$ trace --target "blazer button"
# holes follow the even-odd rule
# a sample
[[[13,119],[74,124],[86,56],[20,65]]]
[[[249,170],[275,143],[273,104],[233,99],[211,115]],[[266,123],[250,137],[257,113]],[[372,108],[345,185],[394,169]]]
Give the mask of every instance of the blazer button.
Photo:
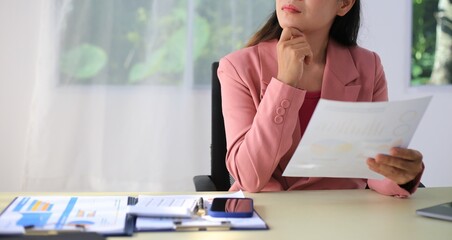
[[[281,124],[283,121],[283,117],[279,115],[278,115],[274,118],[274,122],[277,124]]]
[[[287,107],[288,109],[290,105],[290,101],[285,99],[283,101],[282,99],[281,106],[286,109]]]
[[[280,107],[278,107],[276,111],[277,114],[280,115],[284,115],[286,111],[284,108]]]

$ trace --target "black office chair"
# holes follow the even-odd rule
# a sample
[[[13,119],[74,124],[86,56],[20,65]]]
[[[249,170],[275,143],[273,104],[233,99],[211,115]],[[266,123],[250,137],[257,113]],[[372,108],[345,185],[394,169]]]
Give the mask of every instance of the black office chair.
[[[193,179],[196,191],[225,191],[229,189],[233,180],[231,178],[225,164],[226,152],[226,139],[221,99],[221,88],[217,73],[219,63],[215,61],[212,65],[212,76],[211,80],[212,82],[211,105],[212,103],[211,122],[212,126],[211,131],[211,175],[196,175]]]

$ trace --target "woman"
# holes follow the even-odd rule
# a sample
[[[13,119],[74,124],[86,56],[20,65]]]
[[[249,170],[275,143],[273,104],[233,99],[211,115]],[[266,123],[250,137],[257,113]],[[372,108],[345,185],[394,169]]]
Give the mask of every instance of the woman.
[[[384,180],[351,179],[343,178],[283,177],[282,174],[299,143],[317,103],[320,98],[344,101],[387,101],[387,85],[382,65],[377,54],[357,46],[356,42],[360,21],[360,0],[276,0],[276,10],[265,25],[252,37],[247,47],[232,53],[221,59],[218,74],[222,88],[223,113],[225,121],[228,151],[226,161],[227,168],[235,180],[231,190],[241,189],[249,192],[315,189],[349,189],[370,187],[381,194],[405,197],[415,192],[423,171],[422,155],[416,150],[397,148],[392,148],[389,155],[379,154],[373,158],[366,159],[370,169],[385,176]]]

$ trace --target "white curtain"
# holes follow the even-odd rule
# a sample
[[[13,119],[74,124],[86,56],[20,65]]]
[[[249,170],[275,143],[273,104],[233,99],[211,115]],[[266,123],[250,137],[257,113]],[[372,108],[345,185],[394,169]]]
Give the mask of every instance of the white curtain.
[[[0,149],[1,165],[0,173],[14,172],[15,190],[22,191],[193,191],[192,176],[200,174],[208,174],[210,169],[210,63],[231,51],[242,47],[249,37],[269,15],[274,7],[274,1],[238,0],[219,1],[203,0],[148,0],[144,1],[112,0],[41,0],[31,4],[38,9],[30,9],[26,0],[1,0],[0,8],[9,8],[20,16],[36,10],[35,21],[31,20],[27,26],[34,29],[36,41],[33,48],[35,60],[30,68],[32,78],[28,85],[30,96],[19,107],[23,108],[23,122],[14,127],[13,133],[23,133],[20,143],[24,147],[12,149]],[[17,87],[12,84],[1,84],[0,93],[5,93]],[[0,183],[0,190],[10,190],[11,182]],[[26,54],[15,56],[17,64],[23,58],[27,58]],[[0,139],[6,142],[9,136],[0,135]],[[0,103],[1,108],[14,106],[14,102],[7,106]]]

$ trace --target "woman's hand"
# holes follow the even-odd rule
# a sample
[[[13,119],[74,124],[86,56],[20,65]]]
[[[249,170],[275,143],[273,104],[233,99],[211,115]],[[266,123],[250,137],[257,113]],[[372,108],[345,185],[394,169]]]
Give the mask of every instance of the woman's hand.
[[[304,64],[309,64],[312,59],[313,54],[310,46],[302,32],[294,28],[284,28],[277,45],[278,67],[278,74],[277,79],[288,84],[292,86],[297,87],[300,81],[303,74]]]
[[[400,185],[405,184],[415,179],[416,176],[421,172],[423,168],[422,155],[419,151],[410,149],[400,148],[391,148],[389,155],[379,154],[374,158],[367,159],[367,163],[370,169],[390,179]]]

